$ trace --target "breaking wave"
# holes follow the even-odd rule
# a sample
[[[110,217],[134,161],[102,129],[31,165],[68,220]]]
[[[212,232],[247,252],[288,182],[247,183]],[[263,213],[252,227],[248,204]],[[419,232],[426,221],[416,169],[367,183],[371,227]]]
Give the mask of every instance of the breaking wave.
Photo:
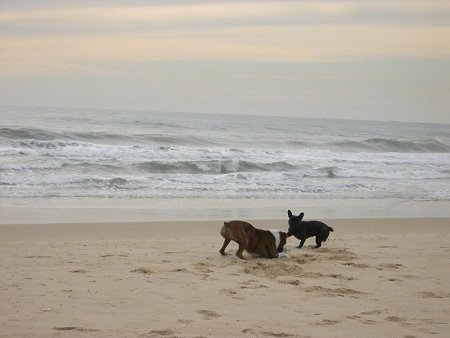
[[[132,117],[112,112],[100,116],[76,111],[70,114],[71,120],[57,114],[46,118],[39,116],[33,123],[11,118],[9,124],[0,125],[0,197],[56,196],[129,197],[202,197],[295,198],[310,197],[315,198],[406,197],[443,200],[450,200],[450,138],[445,126],[378,123],[352,121],[330,122],[326,120],[302,121],[301,128],[293,127],[292,120],[279,118],[215,117],[208,119],[195,115],[137,114]]]
[[[371,138],[360,141],[340,141],[318,146],[320,148],[328,148],[343,151],[358,152],[362,151],[369,152],[386,152],[409,153],[450,153],[450,145],[447,144],[437,139],[424,140],[418,141],[407,141],[384,138]]]
[[[258,172],[281,171],[286,171],[293,170],[297,167],[284,162],[262,163],[258,163],[241,160],[211,160],[207,161],[175,161],[171,162],[157,161],[152,161],[138,164],[135,166],[150,173],[178,173],[199,174],[203,173],[208,174],[223,174],[243,172]]]
[[[372,146],[376,149],[381,151],[390,152],[398,152],[407,153],[416,152],[445,153],[450,152],[450,146],[436,139],[426,140],[417,142],[409,141],[404,141],[392,139],[380,138],[372,138],[364,141],[363,143]]]

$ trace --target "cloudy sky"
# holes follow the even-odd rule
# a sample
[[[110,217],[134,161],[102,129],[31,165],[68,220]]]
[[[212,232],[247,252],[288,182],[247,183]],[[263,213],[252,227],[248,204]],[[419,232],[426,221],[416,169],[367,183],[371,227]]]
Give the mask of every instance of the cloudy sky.
[[[0,105],[56,106],[220,113],[245,114],[438,122],[450,123],[450,2],[446,0],[408,0],[226,1],[190,1],[184,0],[136,1],[94,0],[90,1],[0,0]]]

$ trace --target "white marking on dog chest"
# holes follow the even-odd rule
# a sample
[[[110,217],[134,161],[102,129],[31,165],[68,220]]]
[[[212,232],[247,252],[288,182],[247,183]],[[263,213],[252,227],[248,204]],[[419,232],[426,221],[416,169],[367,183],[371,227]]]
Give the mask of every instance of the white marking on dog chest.
[[[275,229],[271,229],[269,230],[275,238],[275,248],[277,249],[280,243],[280,230]]]

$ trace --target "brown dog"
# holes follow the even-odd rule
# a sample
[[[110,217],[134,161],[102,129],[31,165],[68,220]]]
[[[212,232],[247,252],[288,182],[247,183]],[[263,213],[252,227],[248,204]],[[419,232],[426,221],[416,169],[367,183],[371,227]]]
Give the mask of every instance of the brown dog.
[[[286,233],[278,230],[265,230],[257,229],[247,222],[235,220],[235,221],[226,222],[225,221],[220,233],[225,239],[222,247],[219,252],[223,255],[226,255],[225,249],[230,242],[232,240],[238,243],[239,247],[235,255],[241,259],[245,259],[242,254],[244,249],[248,251],[248,252],[258,254],[266,258],[276,258],[279,256],[278,252],[282,252],[283,248],[286,243],[287,235]]]

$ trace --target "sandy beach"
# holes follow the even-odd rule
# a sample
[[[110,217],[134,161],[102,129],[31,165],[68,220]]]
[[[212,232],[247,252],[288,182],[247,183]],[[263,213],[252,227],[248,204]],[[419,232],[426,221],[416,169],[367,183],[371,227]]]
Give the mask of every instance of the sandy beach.
[[[152,222],[132,223],[0,224],[1,275],[0,280],[0,337],[281,337],[447,337],[450,327],[450,218],[372,219],[336,219],[324,220],[336,229],[322,248],[313,249],[314,239],[308,239],[303,249],[297,249],[298,239],[288,238],[287,249],[291,257],[269,260],[247,255],[244,262],[234,255],[238,245],[232,242],[227,249],[229,256],[221,256],[218,251],[223,241],[220,235],[221,221]],[[248,220],[257,227],[287,229],[286,220]]]

